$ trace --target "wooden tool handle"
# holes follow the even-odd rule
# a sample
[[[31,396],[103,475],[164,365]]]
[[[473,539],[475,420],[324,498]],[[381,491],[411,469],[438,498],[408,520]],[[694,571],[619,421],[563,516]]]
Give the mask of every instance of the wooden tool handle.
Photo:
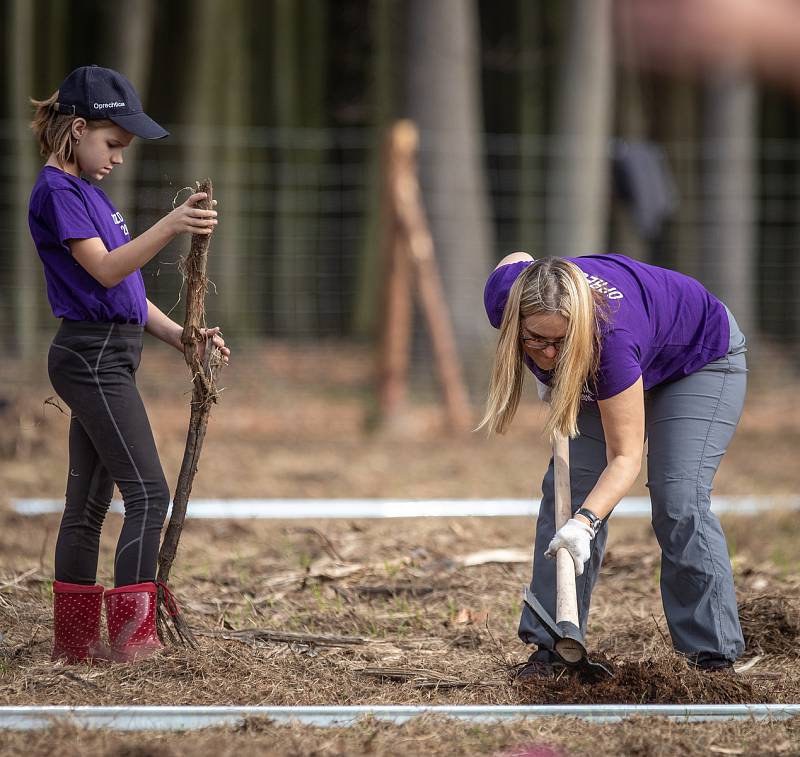
[[[571,494],[569,460],[569,443],[567,438],[560,434],[556,433],[553,440],[553,451],[555,482],[555,528],[557,532],[572,516],[571,507]]]
[[[555,482],[555,527],[557,531],[572,516],[569,459],[569,440],[561,434],[555,433],[553,441],[553,451]],[[572,557],[566,549],[562,548],[556,553],[557,577],[556,623],[568,621],[579,627],[579,621],[575,577],[575,567]]]

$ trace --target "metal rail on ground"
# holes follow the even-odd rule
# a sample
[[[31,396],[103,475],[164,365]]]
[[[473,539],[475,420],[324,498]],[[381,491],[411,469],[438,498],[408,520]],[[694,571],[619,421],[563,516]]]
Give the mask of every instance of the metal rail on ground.
[[[217,519],[303,519],[374,518],[534,516],[538,514],[538,499],[450,499],[424,500],[376,499],[196,499],[189,502],[187,517]],[[721,497],[713,497],[712,508],[716,514],[754,514],[772,510],[800,509],[800,497]],[[63,511],[65,501],[54,499],[13,499],[11,505],[18,514],[36,515]],[[646,497],[625,497],[614,511],[614,517],[650,517],[650,500]],[[112,512],[122,512],[121,501],[113,501]]]
[[[615,723],[633,717],[658,717],[685,723],[730,720],[772,721],[800,716],[800,704],[686,705],[607,705],[448,706],[381,705],[296,707],[286,706],[128,706],[105,707],[83,706],[14,706],[0,707],[0,730],[31,731],[66,725],[96,730],[129,731],[183,731],[214,727],[237,727],[252,719],[262,719],[281,724],[296,723],[318,727],[351,726],[365,717],[398,724],[423,715],[434,715],[481,723],[553,717],[573,717],[601,723]]]

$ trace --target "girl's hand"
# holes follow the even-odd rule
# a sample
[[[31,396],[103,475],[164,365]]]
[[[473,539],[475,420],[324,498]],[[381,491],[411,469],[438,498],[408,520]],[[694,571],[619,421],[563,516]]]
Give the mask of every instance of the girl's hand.
[[[199,192],[189,196],[185,202],[174,209],[165,218],[173,235],[187,233],[208,235],[212,233],[218,222],[216,210],[204,210],[196,207],[196,203],[207,198],[207,193]],[[211,203],[216,206],[216,199]]]
[[[220,327],[200,329],[202,334],[207,340],[211,336],[213,345],[218,348],[221,354],[224,364],[228,364],[231,352],[229,348],[225,345],[225,341],[222,336]],[[199,343],[198,348],[199,357],[202,363],[205,357],[205,350],[206,342],[204,341]]]

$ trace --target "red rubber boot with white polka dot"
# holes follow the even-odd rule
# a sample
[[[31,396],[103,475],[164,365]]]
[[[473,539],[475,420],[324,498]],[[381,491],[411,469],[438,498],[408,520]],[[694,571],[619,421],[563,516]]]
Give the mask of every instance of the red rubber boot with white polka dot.
[[[104,587],[99,585],[90,586],[54,581],[53,585],[54,601],[54,643],[52,653],[52,660],[61,659],[71,662],[86,662],[95,659],[103,659],[106,651],[101,643],[100,634],[101,616]]]
[[[157,585],[153,582],[145,582],[137,584],[121,586],[105,592],[106,614],[109,642],[114,660],[122,662],[131,662],[148,657],[163,648],[156,631]]]

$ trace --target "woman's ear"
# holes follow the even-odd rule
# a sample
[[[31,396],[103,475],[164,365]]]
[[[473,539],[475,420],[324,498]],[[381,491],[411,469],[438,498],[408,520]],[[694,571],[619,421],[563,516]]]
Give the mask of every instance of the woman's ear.
[[[73,120],[71,127],[71,131],[73,138],[80,139],[84,134],[87,128],[87,123],[85,119],[81,117],[78,117]]]

